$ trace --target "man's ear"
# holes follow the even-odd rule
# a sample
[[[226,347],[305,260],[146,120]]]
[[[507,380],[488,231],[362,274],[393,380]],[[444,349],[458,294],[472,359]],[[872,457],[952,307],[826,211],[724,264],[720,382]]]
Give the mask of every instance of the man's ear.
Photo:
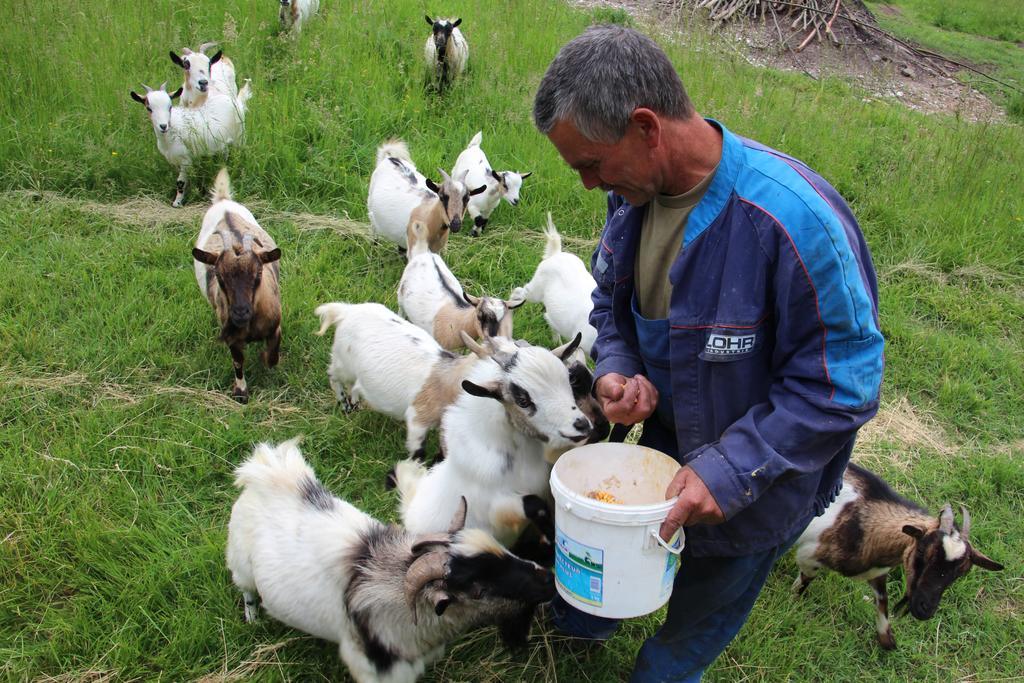
[[[661,120],[655,112],[646,108],[641,107],[634,110],[630,116],[630,122],[636,126],[648,148],[652,149],[656,147],[660,144],[661,130]]]

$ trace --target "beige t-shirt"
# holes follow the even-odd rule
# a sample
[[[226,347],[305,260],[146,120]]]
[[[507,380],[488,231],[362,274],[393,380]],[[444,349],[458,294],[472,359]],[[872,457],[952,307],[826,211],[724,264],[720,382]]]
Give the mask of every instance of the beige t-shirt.
[[[710,185],[718,166],[697,185],[682,195],[658,195],[649,203],[642,226],[635,261],[635,289],[639,311],[647,319],[662,319],[668,317],[672,288],[668,278],[670,267],[677,257],[683,241],[687,219],[693,208],[698,204]]]

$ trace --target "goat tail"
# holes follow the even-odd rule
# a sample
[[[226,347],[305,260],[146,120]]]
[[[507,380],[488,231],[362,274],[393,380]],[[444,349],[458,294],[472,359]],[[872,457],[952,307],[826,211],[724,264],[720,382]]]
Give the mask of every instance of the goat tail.
[[[429,252],[429,232],[426,224],[418,220],[412,220],[407,229],[407,238],[408,260],[410,260],[415,256]]]
[[[480,146],[482,142],[482,131],[478,131],[473,137],[469,143],[469,147]]]
[[[406,143],[400,139],[389,139],[378,147],[376,155],[376,162],[379,164],[388,157],[392,157],[411,162],[411,157]]]
[[[216,176],[211,194],[211,203],[227,200],[232,200],[232,194],[229,174],[227,168],[223,166]]]
[[[416,493],[419,483],[427,473],[426,467],[412,458],[400,461],[396,465],[394,471],[396,486],[400,496],[401,506],[401,511],[403,518]]]
[[[301,437],[295,437],[276,446],[268,443],[260,443],[256,445],[251,456],[235,470],[235,485],[239,488],[255,491],[259,493],[301,495],[303,486],[316,481],[315,474],[304,459],[298,447]]]
[[[236,99],[236,104],[243,118],[247,109],[247,101],[252,97],[251,79],[246,78],[242,88],[238,92]]]
[[[543,256],[544,260],[561,252],[561,239],[553,222],[550,211],[547,214],[547,225],[544,231],[546,238],[545,250]]]
[[[333,325],[341,323],[350,305],[345,303],[336,302],[319,305],[314,311],[316,315],[320,317],[321,322],[321,326],[319,330],[316,334],[321,336]]]

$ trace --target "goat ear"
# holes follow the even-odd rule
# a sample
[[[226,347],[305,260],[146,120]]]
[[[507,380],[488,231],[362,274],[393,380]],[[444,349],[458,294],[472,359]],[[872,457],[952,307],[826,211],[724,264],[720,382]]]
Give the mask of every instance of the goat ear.
[[[489,398],[500,401],[503,399],[499,388],[497,384],[479,385],[474,383],[469,380],[463,380],[461,384],[464,390],[468,393],[472,395],[485,398]]]
[[[215,265],[218,259],[218,255],[207,252],[197,248],[193,248],[192,253],[195,260],[208,265]]]
[[[259,258],[263,264],[268,264],[279,260],[281,256],[281,252],[280,248],[275,248],[269,251],[259,253]]]
[[[454,600],[446,591],[439,590],[428,598],[433,604],[435,615],[442,616],[446,610]]]
[[[209,62],[210,66],[211,66],[216,63],[221,59],[222,55],[222,50],[218,50],[218,52],[212,57],[211,57]]]
[[[520,174],[521,179],[525,179],[524,180],[533,174],[532,170],[531,172],[521,173]]]
[[[496,181],[501,182],[502,178],[500,173],[493,169],[491,169],[490,172],[491,177],[495,179]]]
[[[463,297],[466,302],[475,308],[480,302],[480,298],[469,294],[468,292],[463,289]]]
[[[1003,565],[989,558],[983,554],[977,551],[972,546],[970,556],[972,564],[981,568],[993,571],[1000,571],[1004,569]]]
[[[572,341],[551,351],[560,358],[564,362],[570,361],[572,357],[582,340],[582,334],[578,332]]]
[[[461,24],[462,18],[460,17],[461,18],[457,18],[455,22],[452,25],[453,28],[457,27]]]
[[[183,91],[183,87],[179,87],[178,89],[169,95],[170,99],[172,100],[176,99],[180,97]]]
[[[425,183],[428,188],[435,193],[439,193],[440,187],[433,181],[429,178],[425,178]]]
[[[182,68],[186,68],[183,61],[181,57],[179,56],[172,50],[169,53],[170,58],[173,63]]]
[[[484,192],[487,188],[486,184],[469,191],[469,195],[472,196],[478,195]]]
[[[428,25],[433,26],[434,22],[429,16],[430,15],[424,15],[426,22]]]
[[[130,91],[131,98],[141,104],[146,105],[146,99],[138,94],[134,91]]]
[[[920,539],[924,536],[925,532],[922,528],[914,525],[904,525],[902,528],[902,532],[916,539]]]

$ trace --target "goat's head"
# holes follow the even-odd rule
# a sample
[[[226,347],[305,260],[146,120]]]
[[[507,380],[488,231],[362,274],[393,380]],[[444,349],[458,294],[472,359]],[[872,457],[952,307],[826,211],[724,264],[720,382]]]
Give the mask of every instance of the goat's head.
[[[587,364],[586,354],[578,347],[565,362],[568,369],[574,398],[582,413],[590,420],[594,427],[593,432],[587,443],[593,443],[604,441],[610,433],[610,425],[602,410],[598,401],[592,394],[594,380],[593,375]],[[564,346],[552,350],[557,355],[562,355]]]
[[[510,553],[488,533],[479,529],[464,529],[467,501],[463,497],[446,533],[422,535],[412,544],[410,562],[404,582],[405,595],[414,623],[418,623],[417,604],[428,602],[437,616],[442,617],[449,608],[483,615],[488,622],[502,624],[502,635],[511,645],[525,642],[530,619],[521,619],[524,614],[531,615],[536,605],[551,600],[556,592],[552,573],[532,562],[524,560]],[[514,630],[506,627],[506,623],[515,625]]]
[[[461,24],[462,19],[458,18],[454,22],[449,19],[444,19],[438,18],[437,20],[431,19],[429,15],[425,15],[425,19],[428,25],[432,26],[433,38],[438,60],[440,61],[445,58],[445,53],[446,45],[452,34],[455,28]]]
[[[211,78],[212,66],[222,58],[222,51],[217,51],[211,58],[202,52],[204,48],[214,44],[203,44],[198,52],[193,52],[186,47],[180,57],[173,50],[169,53],[171,61],[180,67],[185,71],[185,87],[191,91],[207,92]]]
[[[492,169],[490,172],[492,178],[496,181],[499,194],[510,204],[514,206],[518,203],[523,180],[531,175],[532,172],[521,173],[513,171],[509,171],[499,172]]]
[[[224,247],[218,255],[196,248],[192,249],[195,260],[213,267],[217,282],[226,299],[228,320],[233,327],[242,328],[248,325],[254,313],[257,293],[261,285],[264,265],[275,262],[282,256],[279,247],[264,252],[263,247],[250,233],[241,233],[239,227],[240,219],[229,213],[224,216],[228,227],[218,230]],[[234,238],[235,234],[241,234],[241,244]]]
[[[463,390],[472,395],[496,400],[502,403],[509,418],[519,431],[543,442],[547,448],[570,448],[589,439],[593,432],[593,424],[580,410],[574,399],[566,364],[579,344],[581,336],[577,335],[574,340],[561,349],[561,356],[537,346],[520,346],[500,336],[488,339],[490,352],[489,357],[500,369],[494,374],[488,366],[481,366],[479,374],[475,369],[462,384]]]
[[[438,196],[444,215],[444,228],[450,228],[453,233],[457,232],[461,229],[462,219],[468,207],[469,197],[482,193],[487,189],[486,185],[471,189],[466,187],[465,181],[468,171],[463,172],[457,179],[451,178],[444,170],[438,168],[442,181],[440,185],[428,178],[425,181],[428,188]]]
[[[172,93],[166,92],[166,81],[156,90],[142,84],[147,94],[142,97],[133,90],[130,94],[132,99],[144,105],[149,115],[153,128],[157,135],[167,134],[171,127],[171,112],[173,105],[173,100],[179,98],[182,92],[182,87]]]
[[[936,610],[944,592],[951,584],[969,571],[972,566],[995,571],[1002,570],[1004,566],[975,550],[969,541],[970,517],[966,509],[961,506],[962,526],[958,531],[954,524],[954,514],[948,503],[940,513],[938,527],[931,530],[915,525],[904,525],[903,532],[915,539],[904,557],[906,592],[895,608],[895,612],[908,611],[917,619],[924,620],[931,618]]]
[[[476,318],[477,336],[482,339],[489,337],[511,337],[512,333],[513,317],[512,311],[526,302],[523,298],[504,300],[494,297],[476,297],[463,290],[463,296],[466,302],[476,309]]]

